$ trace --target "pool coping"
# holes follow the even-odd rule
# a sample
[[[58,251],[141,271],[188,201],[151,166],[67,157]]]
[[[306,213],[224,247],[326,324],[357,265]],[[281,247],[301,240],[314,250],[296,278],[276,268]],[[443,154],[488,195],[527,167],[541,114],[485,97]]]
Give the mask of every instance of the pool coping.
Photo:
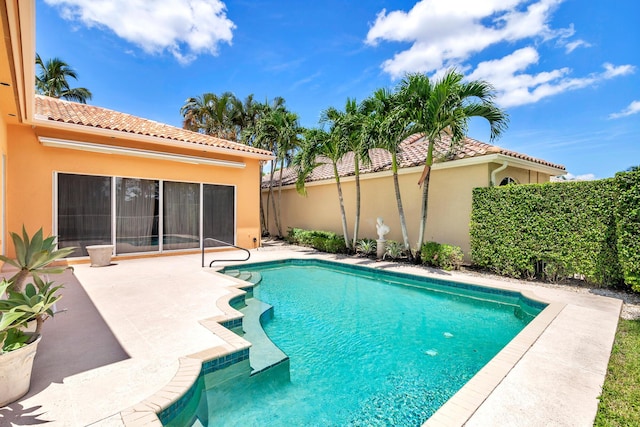
[[[547,328],[566,306],[566,303],[554,302],[548,302],[548,306],[539,314],[473,377],[426,421],[422,425],[422,427],[452,426],[463,425],[467,422],[533,345]],[[541,301],[540,297],[532,297],[531,292],[521,291],[525,297]]]
[[[244,318],[243,314],[231,306],[231,302],[238,297],[242,297],[247,293],[239,288],[247,288],[247,282],[228,276],[224,276],[225,280],[229,280],[236,283],[226,288],[230,291],[216,301],[217,308],[221,310],[223,314],[200,320],[199,323],[224,341],[224,344],[189,355],[180,358],[178,368],[173,378],[163,387],[151,396],[119,413],[121,419],[125,427],[163,427],[159,414],[179,401],[193,387],[201,373],[203,364],[209,361],[224,358],[239,351],[248,350],[252,344],[223,325]],[[213,275],[222,275],[212,270]]]
[[[525,290],[515,290],[487,283],[479,284],[455,278],[440,279],[430,274],[418,274],[414,273],[409,274],[436,279],[441,281],[458,283],[475,287],[496,289],[510,293],[518,293],[527,299],[546,304],[546,308],[540,313],[476,374],[428,419],[421,425],[424,427],[464,425],[498,386],[559,314],[566,307],[565,303],[550,301],[540,297],[533,292]],[[178,370],[171,381],[155,393],[141,402],[119,413],[125,427],[163,426],[159,414],[179,401],[193,387],[201,372],[203,363],[209,361],[226,357],[241,350],[249,350],[251,343],[224,326],[243,318],[243,314],[231,306],[231,302],[247,293],[241,289],[253,285],[248,282],[219,273],[223,268],[239,265],[233,264],[209,272],[213,275],[218,275],[235,283],[228,287],[229,293],[222,296],[215,303],[224,314],[201,320],[199,323],[223,340],[225,344],[180,358]],[[348,265],[374,271],[382,269],[373,266],[363,266],[337,259],[328,260],[322,257],[312,257],[317,260]],[[286,257],[279,260],[310,260],[308,258]],[[278,260],[250,263],[251,264],[270,263]],[[402,274],[408,274],[395,269],[388,270]]]

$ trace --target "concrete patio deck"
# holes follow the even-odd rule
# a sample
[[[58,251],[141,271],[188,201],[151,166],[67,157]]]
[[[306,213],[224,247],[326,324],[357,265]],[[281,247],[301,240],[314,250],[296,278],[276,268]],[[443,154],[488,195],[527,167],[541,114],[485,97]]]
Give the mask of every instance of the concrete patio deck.
[[[76,265],[74,274],[67,272],[59,281],[65,282],[64,297],[58,306],[68,310],[44,324],[44,333],[35,362],[31,389],[23,399],[0,409],[0,426],[45,425],[50,426],[123,426],[120,412],[151,396],[168,383],[176,373],[180,357],[223,344],[223,340],[197,322],[223,313],[215,304],[235,282],[213,275],[201,268],[199,254],[130,260],[117,260],[109,267],[91,268],[88,264]],[[425,275],[517,290],[532,292],[541,298],[566,304],[519,361],[467,421],[468,426],[592,426],[622,305],[620,300],[541,286],[524,282],[491,279],[356,258],[344,258],[321,254],[293,247],[266,248],[252,251],[251,262],[296,257],[318,257]],[[437,425],[459,425],[454,421],[442,416]]]

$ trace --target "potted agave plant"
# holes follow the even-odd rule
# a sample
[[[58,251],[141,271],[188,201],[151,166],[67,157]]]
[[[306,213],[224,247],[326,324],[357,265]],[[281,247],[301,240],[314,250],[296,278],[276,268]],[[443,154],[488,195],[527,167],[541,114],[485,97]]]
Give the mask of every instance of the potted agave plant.
[[[16,400],[26,394],[30,386],[31,370],[39,341],[42,323],[54,314],[54,305],[61,297],[58,292],[62,286],[54,286],[53,282],[43,279],[44,275],[60,273],[67,267],[55,267],[51,265],[55,260],[69,255],[74,248],[56,249],[55,237],[43,238],[42,228],[30,238],[23,226],[22,236],[11,232],[17,258],[13,259],[0,255],[1,260],[19,270],[11,279],[0,281],[0,407]],[[36,323],[34,332],[27,332],[28,326]]]

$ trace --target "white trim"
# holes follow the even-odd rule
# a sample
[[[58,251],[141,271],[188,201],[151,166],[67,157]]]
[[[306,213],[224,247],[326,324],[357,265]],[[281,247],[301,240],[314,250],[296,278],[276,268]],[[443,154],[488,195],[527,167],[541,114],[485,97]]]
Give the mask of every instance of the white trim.
[[[233,188],[234,194],[233,202],[234,212],[234,217],[233,230],[234,232],[233,245],[237,246],[237,187],[234,183],[230,186]]]
[[[82,142],[44,137],[37,137],[42,145],[48,147],[70,149],[108,154],[115,154],[161,160],[175,161],[193,164],[199,164],[237,168],[243,168],[247,165],[243,162],[238,162],[200,157],[175,154],[153,151],[138,149],[112,146]]]
[[[514,157],[498,153],[498,154],[483,155],[476,157],[469,157],[462,159],[437,163],[432,166],[433,170],[453,168],[453,167],[466,166],[487,163],[497,163],[502,164],[507,161],[511,167],[518,167],[529,170],[543,173],[554,176],[566,174],[565,170],[556,167],[545,165],[527,160]]]
[[[56,249],[58,245],[58,235],[59,237],[58,228],[59,224],[58,223],[58,172],[54,171],[53,174],[52,190],[53,194],[52,207],[53,212],[52,215],[52,227],[53,233],[56,237]]]
[[[179,141],[155,136],[143,135],[115,130],[78,125],[73,123],[55,122],[47,119],[46,117],[35,113],[34,118],[27,123],[37,127],[66,130],[68,131],[81,132],[88,135],[105,136],[113,139],[134,141],[152,143],[152,144],[185,149],[196,149],[202,151],[233,156],[263,160],[268,160],[275,159],[275,155],[268,155],[248,152],[237,149],[225,148],[212,146],[195,142]]]
[[[114,255],[118,255],[117,248],[117,231],[116,233],[117,225],[117,186],[116,188],[117,180],[117,176],[110,176],[111,180],[111,200],[112,204],[111,209],[111,218],[112,226],[111,224],[112,232],[111,234],[112,244],[114,247]]]
[[[162,253],[163,252],[164,230],[164,218],[165,214],[164,197],[164,180],[158,180],[158,234],[158,252]]]
[[[203,228],[204,224],[204,197],[203,193],[204,189],[204,183],[200,181],[199,206],[199,238],[200,242],[199,249],[202,250],[204,249],[204,232]]]

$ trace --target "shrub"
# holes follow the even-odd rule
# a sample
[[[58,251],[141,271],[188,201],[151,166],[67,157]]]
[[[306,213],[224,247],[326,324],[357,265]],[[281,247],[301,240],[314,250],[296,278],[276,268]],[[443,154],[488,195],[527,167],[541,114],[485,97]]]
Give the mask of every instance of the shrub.
[[[616,174],[616,181],[618,188],[618,202],[616,214],[617,224],[617,248],[619,257],[619,261],[623,272],[624,280],[627,285],[631,286],[634,291],[640,292],[640,171]]]
[[[358,241],[356,248],[357,253],[367,256],[371,255],[375,253],[377,249],[377,245],[374,239],[365,239]]]
[[[332,232],[313,230],[305,230],[297,228],[289,228],[287,239],[290,243],[305,246],[312,247],[318,250],[330,253],[346,253],[347,251],[343,237]]]
[[[575,274],[583,275],[587,281],[600,285],[615,285],[621,283],[622,277],[616,244],[615,208],[617,199],[617,189],[613,179],[597,181],[535,184],[474,189],[470,232],[471,236],[471,254],[473,262],[478,265],[508,276],[529,278],[536,276],[548,280],[557,281]]]
[[[447,270],[458,270],[462,264],[463,257],[463,253],[460,247],[446,244],[442,244],[431,241],[423,244],[423,245],[420,251],[420,257],[423,264]]]

